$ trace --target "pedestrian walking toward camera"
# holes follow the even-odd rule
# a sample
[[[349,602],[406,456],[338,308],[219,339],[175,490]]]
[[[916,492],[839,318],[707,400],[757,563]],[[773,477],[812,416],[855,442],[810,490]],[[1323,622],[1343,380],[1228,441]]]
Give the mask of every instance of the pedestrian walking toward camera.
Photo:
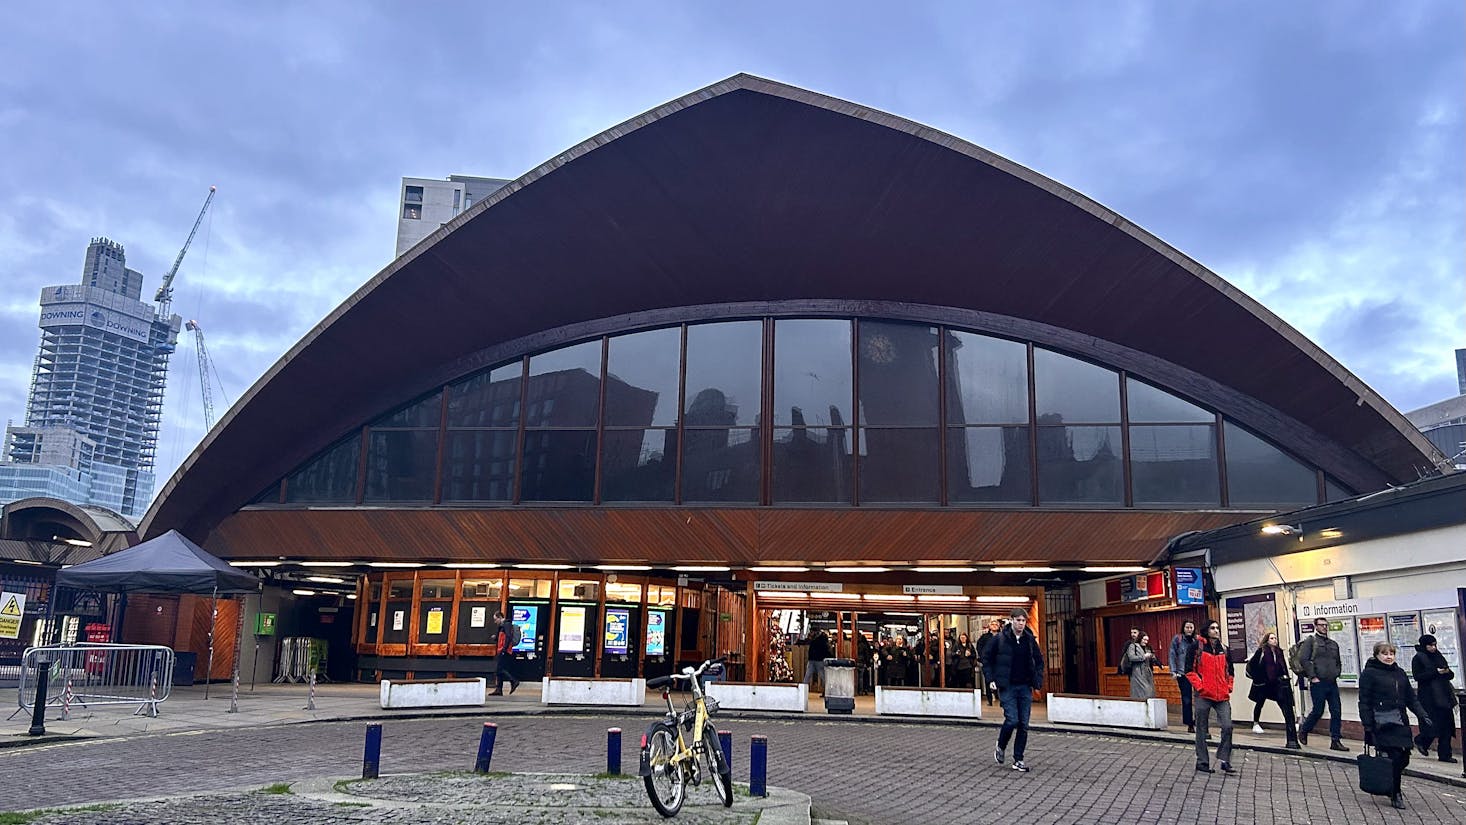
[[[520,639],[519,627],[506,619],[502,610],[496,610],[493,618],[497,626],[496,661],[496,689],[488,695],[503,695],[503,686],[507,680],[510,685],[510,694],[516,691],[520,681],[512,671],[513,649]]]
[[[1130,642],[1123,655],[1122,664],[1129,674],[1130,686],[1130,698],[1150,699],[1156,696],[1153,670],[1158,656],[1150,649],[1148,633],[1141,633],[1138,639]]]
[[[1013,608],[1009,623],[988,646],[983,661],[983,669],[989,680],[989,688],[998,692],[1005,715],[994,756],[996,762],[1001,765],[1005,762],[1005,749],[1013,738],[1013,770],[1023,772],[1030,770],[1024,760],[1028,735],[1033,691],[1042,690],[1044,670],[1043,657],[1033,632],[1027,627],[1028,615],[1023,608]]]
[[[970,641],[967,633],[961,633],[958,638],[953,650],[952,670],[954,675],[954,686],[958,688],[972,688],[976,685],[975,679],[978,657],[976,646]]]
[[[1194,732],[1194,722],[1192,688],[1185,674],[1191,669],[1191,661],[1199,645],[1195,621],[1186,620],[1171,641],[1168,651],[1168,667],[1172,675],[1177,681],[1180,694],[1183,720],[1188,732]]]
[[[1271,699],[1277,704],[1284,717],[1288,749],[1299,749],[1296,733],[1293,696],[1288,671],[1285,652],[1281,647],[1276,633],[1266,633],[1262,642],[1247,663],[1246,673],[1252,683],[1248,698],[1254,703],[1252,733],[1261,734],[1265,732],[1260,723],[1260,717],[1265,703]]]
[[[1196,771],[1215,774],[1210,764],[1207,742],[1209,720],[1215,714],[1220,730],[1217,758],[1221,770],[1228,774],[1235,773],[1230,763],[1233,734],[1232,710],[1230,700],[1234,682],[1226,650],[1221,641],[1221,630],[1218,622],[1210,621],[1206,626],[1206,636],[1197,649],[1192,665],[1186,674],[1195,693],[1194,703]]]
[[[1341,658],[1339,645],[1328,637],[1329,629],[1328,620],[1319,617],[1314,623],[1314,635],[1301,643],[1299,654],[1304,675],[1308,682],[1311,702],[1310,712],[1299,727],[1298,740],[1304,745],[1308,744],[1308,736],[1322,716],[1326,703],[1330,716],[1330,750],[1349,751],[1341,742],[1341,701],[1337,681],[1341,672]]]
[[[983,673],[981,681],[988,706],[994,706],[998,700],[997,691],[987,686],[992,682],[985,665],[980,664],[985,661],[987,647],[999,636],[1003,627],[1002,622],[996,618],[991,618],[988,624],[988,629],[980,635],[976,643],[979,664],[983,667]]]
[[[1457,761],[1453,756],[1453,743],[1455,728],[1453,708],[1458,704],[1452,685],[1454,675],[1445,658],[1438,650],[1436,637],[1426,633],[1419,638],[1411,668],[1416,683],[1421,704],[1434,724],[1430,726],[1423,724],[1414,742],[1422,755],[1428,755],[1432,739],[1437,743],[1438,761],[1453,763]]]
[[[1401,788],[1401,776],[1410,759],[1412,743],[1411,730],[1404,712],[1407,708],[1416,715],[1423,730],[1432,728],[1432,719],[1422,706],[1403,669],[1395,663],[1397,648],[1389,642],[1375,643],[1372,657],[1365,665],[1359,681],[1359,713],[1366,737],[1366,744],[1372,744],[1392,760],[1394,770],[1391,803],[1394,808],[1405,808]]]

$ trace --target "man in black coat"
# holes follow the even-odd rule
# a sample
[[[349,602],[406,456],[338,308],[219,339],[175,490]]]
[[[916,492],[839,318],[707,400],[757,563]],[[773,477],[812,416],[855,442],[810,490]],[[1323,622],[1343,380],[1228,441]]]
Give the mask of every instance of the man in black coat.
[[[987,648],[998,636],[1003,628],[1000,619],[994,618],[989,621],[987,630],[978,637],[976,644],[979,663],[985,661]],[[992,707],[997,701],[996,690],[988,688],[989,679],[984,675],[981,681],[988,705]]]
[[[984,673],[990,688],[999,692],[1004,713],[1004,719],[994,756],[996,762],[1001,765],[1005,760],[1005,750],[1015,731],[1013,770],[1027,773],[1029,769],[1024,760],[1034,690],[1043,690],[1044,658],[1033,633],[1027,626],[1027,610],[1015,607],[1010,613],[1010,622],[988,646],[983,656]]]

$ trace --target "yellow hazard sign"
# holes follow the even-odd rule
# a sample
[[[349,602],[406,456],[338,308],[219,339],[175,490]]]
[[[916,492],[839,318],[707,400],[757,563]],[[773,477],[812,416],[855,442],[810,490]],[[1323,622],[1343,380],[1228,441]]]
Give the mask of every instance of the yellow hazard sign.
[[[21,623],[24,615],[25,595],[18,593],[0,592],[0,638],[19,639]]]

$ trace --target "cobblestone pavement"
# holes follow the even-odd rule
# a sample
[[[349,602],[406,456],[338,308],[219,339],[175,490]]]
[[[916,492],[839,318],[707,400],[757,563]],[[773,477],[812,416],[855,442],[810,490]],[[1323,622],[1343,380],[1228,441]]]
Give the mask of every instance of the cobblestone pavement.
[[[1398,811],[1356,790],[1356,769],[1349,763],[1238,750],[1234,755],[1238,776],[1196,774],[1192,749],[1183,744],[1074,733],[1035,733],[1026,758],[1033,772],[1022,775],[992,762],[996,729],[923,725],[739,719],[721,725],[734,731],[734,779],[747,781],[749,735],[765,734],[769,741],[769,783],[812,795],[816,816],[882,825],[954,823],[1215,823],[1233,825],[1309,822],[1466,823],[1466,789],[1407,777],[1404,784],[1408,810]],[[97,740],[0,750],[0,788],[5,809],[23,809],[269,784],[311,777],[360,775],[363,722],[337,722]],[[619,716],[500,717],[493,768],[502,772],[548,771],[591,774],[605,769],[605,727],[623,727],[623,766],[634,767],[640,729],[651,717],[644,713]],[[384,724],[382,772],[461,770],[472,766],[482,719],[391,720]]]

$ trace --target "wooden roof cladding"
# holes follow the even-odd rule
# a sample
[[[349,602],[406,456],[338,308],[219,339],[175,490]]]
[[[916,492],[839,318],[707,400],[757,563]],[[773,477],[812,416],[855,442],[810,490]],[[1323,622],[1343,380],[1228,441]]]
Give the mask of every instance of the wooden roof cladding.
[[[816,510],[768,508],[732,509],[586,509],[391,509],[245,510],[226,518],[206,540],[211,552],[228,559],[272,557],[312,560],[459,562],[527,562],[693,564],[827,563],[1042,562],[1131,565],[1149,563],[1173,536],[1192,530],[1206,530],[1248,519],[1248,513],[1124,511],[875,510],[871,509]]]
[[[650,111],[572,148],[481,201],[372,278],[296,345],[237,402],[164,487],[139,530],[147,538],[171,528],[202,537],[273,481],[342,434],[444,379],[437,370],[509,342],[602,319],[671,308],[812,298],[951,306],[1070,330],[1077,348],[1102,361],[1109,347],[1127,348],[1212,379],[1257,409],[1237,419],[1361,490],[1410,479],[1442,456],[1388,403],[1297,331],[1216,275],[1089,198],[970,143],[891,115],[747,75],[739,75]]]

